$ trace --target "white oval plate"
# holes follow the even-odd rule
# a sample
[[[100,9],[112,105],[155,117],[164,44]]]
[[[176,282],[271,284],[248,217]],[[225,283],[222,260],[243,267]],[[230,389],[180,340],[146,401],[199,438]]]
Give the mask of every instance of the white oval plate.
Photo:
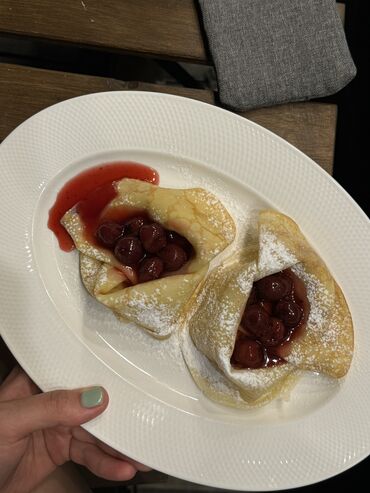
[[[192,100],[167,95],[135,92],[113,92],[86,96],[66,101],[42,111],[19,126],[0,146],[1,193],[0,212],[2,231],[0,238],[2,308],[0,314],[1,334],[23,367],[43,390],[103,384],[110,393],[110,406],[105,414],[86,425],[86,429],[116,449],[158,470],[195,482],[223,488],[245,490],[271,490],[298,487],[328,478],[356,464],[370,453],[370,370],[370,344],[368,291],[370,275],[370,226],[367,217],[336,182],[305,155],[272,133],[232,113]],[[324,259],[344,291],[353,314],[356,342],[354,362],[346,379],[340,384],[310,375],[303,379],[287,401],[279,400],[258,411],[242,412],[215,405],[202,396],[191,379],[183,363],[176,336],[165,342],[157,342],[134,325],[123,325],[106,309],[87,296],[80,282],[76,252],[68,254],[61,252],[53,235],[47,228],[48,211],[58,191],[68,178],[91,165],[119,159],[135,160],[154,166],[160,173],[162,185],[176,187],[204,186],[218,195],[242,227],[252,207],[270,205],[292,216]]]

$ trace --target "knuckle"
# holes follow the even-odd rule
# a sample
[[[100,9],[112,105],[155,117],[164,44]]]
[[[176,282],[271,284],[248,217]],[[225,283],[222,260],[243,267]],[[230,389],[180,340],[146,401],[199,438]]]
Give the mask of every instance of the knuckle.
[[[67,391],[53,391],[49,393],[49,402],[50,412],[54,414],[55,416],[59,416],[63,418],[69,415],[70,411],[70,402],[69,395]]]
[[[16,431],[16,428],[13,417],[13,413],[11,407],[6,404],[8,403],[1,403],[0,406],[0,444],[4,443],[14,435]]]
[[[4,404],[0,404],[0,437],[2,437],[5,430],[6,429],[7,415],[6,406],[5,408]]]

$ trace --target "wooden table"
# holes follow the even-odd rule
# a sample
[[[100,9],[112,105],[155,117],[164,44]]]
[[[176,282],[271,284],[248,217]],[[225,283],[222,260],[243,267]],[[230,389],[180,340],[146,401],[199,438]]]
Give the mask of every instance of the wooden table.
[[[52,0],[0,0],[0,40],[17,40],[32,39],[49,43],[53,46],[86,47],[111,53],[122,53],[175,61],[183,61],[202,64],[212,64],[205,40],[195,0],[71,0],[56,2]],[[208,89],[197,89],[122,80],[23,66],[13,63],[0,63],[0,140],[4,139],[11,130],[34,113],[54,103],[79,95],[110,90],[137,90],[165,92],[201,100],[215,105],[214,93]],[[317,162],[328,172],[332,174],[337,109],[335,105],[319,102],[306,102],[283,105],[244,112],[243,116],[273,131],[297,147]],[[344,12],[343,5],[337,4],[342,16]]]

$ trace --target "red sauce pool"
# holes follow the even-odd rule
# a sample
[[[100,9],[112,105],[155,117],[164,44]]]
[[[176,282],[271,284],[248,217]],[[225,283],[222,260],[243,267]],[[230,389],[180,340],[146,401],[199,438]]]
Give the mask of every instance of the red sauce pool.
[[[131,162],[115,162],[100,165],[86,170],[80,173],[67,182],[58,193],[56,200],[49,212],[48,226],[54,233],[58,240],[60,248],[64,251],[68,252],[74,249],[74,244],[72,239],[61,224],[60,221],[64,214],[72,207],[77,204],[77,209],[86,228],[89,231],[93,229],[97,223],[102,212],[106,206],[116,195],[116,191],[113,185],[114,182],[124,178],[129,178],[141,180],[154,184],[159,184],[159,175],[155,170],[142,164]],[[135,211],[130,211],[132,215]]]

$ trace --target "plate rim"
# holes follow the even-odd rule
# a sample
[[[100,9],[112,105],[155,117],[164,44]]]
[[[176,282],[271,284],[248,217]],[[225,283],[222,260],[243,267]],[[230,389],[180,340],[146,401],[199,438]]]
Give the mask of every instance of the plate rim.
[[[319,173],[338,187],[341,193],[345,195],[358,210],[362,214],[364,218],[370,222],[370,219],[361,207],[340,183],[309,156],[285,139],[267,128],[239,114],[225,108],[221,107],[193,98],[169,93],[163,93],[151,91],[129,90],[117,90],[115,91],[103,91],[75,96],[53,104],[35,113],[15,127],[0,143],[0,150],[2,145],[7,144],[10,137],[14,137],[15,132],[22,128],[24,125],[29,124],[32,120],[40,115],[71,102],[84,99],[93,98],[100,96],[116,94],[125,95],[148,95],[160,98],[164,98],[184,100],[201,106],[210,107],[226,114],[231,115],[240,120],[257,129],[264,134],[283,143],[298,153],[301,157],[310,162]],[[228,173],[226,170],[222,172]]]

